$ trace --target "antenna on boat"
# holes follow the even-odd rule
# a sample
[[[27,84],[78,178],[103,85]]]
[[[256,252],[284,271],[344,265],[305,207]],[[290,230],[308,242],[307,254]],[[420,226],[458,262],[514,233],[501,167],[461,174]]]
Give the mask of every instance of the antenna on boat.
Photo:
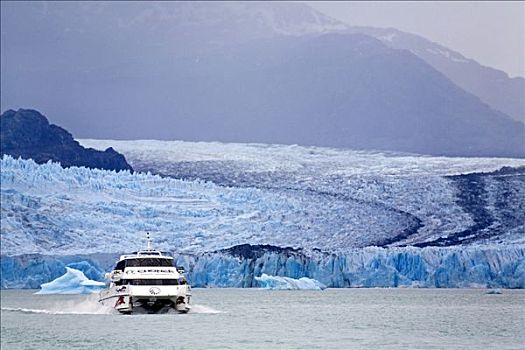
[[[151,247],[151,243],[150,234],[151,233],[147,232],[147,249],[148,251],[152,250]]]

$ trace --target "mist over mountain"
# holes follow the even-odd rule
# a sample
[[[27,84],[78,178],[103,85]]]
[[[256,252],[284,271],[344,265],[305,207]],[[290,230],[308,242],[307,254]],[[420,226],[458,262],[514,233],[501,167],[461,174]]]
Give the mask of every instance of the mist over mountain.
[[[525,122],[525,79],[521,77],[510,78],[506,73],[496,69],[484,66],[474,60],[466,58],[461,54],[436,43],[430,41],[420,36],[404,32],[391,28],[386,29],[366,27],[351,27],[348,31],[366,34],[375,37],[387,46],[397,49],[407,49],[424,60],[446,76],[453,82],[465,90],[475,95],[492,107],[508,115],[518,121]]]
[[[244,3],[175,2],[161,3],[2,4],[2,109],[23,106],[35,107],[56,118],[52,121],[64,126],[80,137],[107,138],[141,138],[280,143],[391,150],[441,155],[494,156],[525,157],[524,125],[509,118],[504,111],[516,118],[514,102],[490,106],[472,94],[476,92],[450,77],[454,70],[440,69],[408,46],[385,45],[384,35],[361,34],[303,4],[295,3]],[[486,83],[481,89],[490,94],[511,97],[501,89],[491,94],[492,85]]]

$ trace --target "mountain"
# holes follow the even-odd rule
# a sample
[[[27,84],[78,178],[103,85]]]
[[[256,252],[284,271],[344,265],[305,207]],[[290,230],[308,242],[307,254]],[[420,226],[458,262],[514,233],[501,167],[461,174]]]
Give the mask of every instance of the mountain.
[[[350,32],[357,32],[372,36],[376,38],[389,47],[408,50],[427,62],[464,90],[473,94],[492,107],[506,114],[517,121],[525,122],[525,78],[521,77],[510,78],[505,72],[481,65],[473,59],[469,59],[460,54],[437,43],[432,42],[420,36],[404,32],[391,28],[351,27]]]
[[[200,136],[200,140],[213,140],[216,134],[223,140],[329,146],[362,149],[380,149],[438,155],[465,156],[500,156],[523,157],[525,153],[525,127],[482,103],[474,96],[461,89],[418,57],[406,51],[390,49],[377,40],[361,34],[324,34],[317,36],[294,38],[285,37],[264,42],[246,44],[230,51],[230,56],[211,55],[187,66],[189,72],[200,72],[192,77],[192,83],[174,87],[177,91],[177,108],[192,116],[189,132],[185,133],[189,126],[179,125],[183,139],[191,138],[191,129],[207,123],[213,125],[213,134],[207,134],[205,127]]]
[[[36,110],[20,109],[18,111],[8,110],[0,116],[1,127],[0,134],[2,155],[6,154],[15,157],[20,157],[26,159],[32,159],[38,163],[45,163],[49,161],[59,162],[63,167],[78,166],[119,171],[132,169],[123,156],[110,147],[103,152],[90,148],[86,149],[73,139],[72,135],[64,129],[49,123],[47,119]]]
[[[171,3],[109,3],[63,4],[2,4],[2,104],[19,105],[26,101],[51,111],[55,121],[82,137],[140,139],[144,138],[279,143],[389,150],[439,155],[524,157],[525,153],[525,126],[492,108],[454,83],[444,74],[410,51],[390,47],[370,35],[350,32],[347,26],[298,3],[175,2]],[[31,26],[20,26],[17,14],[22,7]],[[39,52],[38,57],[27,51],[28,46]]]

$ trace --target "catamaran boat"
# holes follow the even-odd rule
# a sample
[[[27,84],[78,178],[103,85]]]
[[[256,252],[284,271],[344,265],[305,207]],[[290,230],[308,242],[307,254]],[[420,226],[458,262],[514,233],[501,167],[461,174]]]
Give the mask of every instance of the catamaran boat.
[[[99,300],[103,305],[110,306],[124,314],[130,314],[137,310],[141,310],[141,312],[154,313],[164,312],[173,309],[181,313],[187,313],[191,308],[190,304],[191,288],[184,276],[184,269],[173,265],[173,258],[166,253],[151,248],[151,239],[147,233],[147,249],[120,256],[113,271],[105,275],[111,281],[109,287],[99,293]]]

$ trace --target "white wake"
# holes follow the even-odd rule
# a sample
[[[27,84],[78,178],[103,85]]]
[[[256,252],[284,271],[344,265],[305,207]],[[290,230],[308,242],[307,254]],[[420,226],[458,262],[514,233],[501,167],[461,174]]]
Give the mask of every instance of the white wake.
[[[109,306],[105,306],[99,303],[97,295],[82,296],[84,297],[80,300],[72,300],[56,301],[50,305],[46,305],[41,308],[8,307],[1,307],[1,311],[35,314],[66,315],[114,315],[120,313]],[[223,312],[207,306],[198,304],[191,307],[190,314],[218,314]],[[161,312],[161,314],[179,314],[175,309],[165,312]],[[138,312],[136,314],[142,314],[144,313]]]
[[[198,305],[191,305],[192,309],[191,307],[190,313],[205,314],[217,314],[222,313],[222,311],[216,310],[210,307],[204,305],[200,305],[196,304]]]
[[[52,305],[47,305],[41,309],[16,307],[2,307],[1,310],[6,311],[39,314],[53,314],[57,315],[64,314],[83,314],[87,315],[92,314],[113,314],[117,313],[113,308],[102,305],[98,301],[98,295],[88,295],[82,301],[74,300],[66,300],[62,302],[56,302]]]

